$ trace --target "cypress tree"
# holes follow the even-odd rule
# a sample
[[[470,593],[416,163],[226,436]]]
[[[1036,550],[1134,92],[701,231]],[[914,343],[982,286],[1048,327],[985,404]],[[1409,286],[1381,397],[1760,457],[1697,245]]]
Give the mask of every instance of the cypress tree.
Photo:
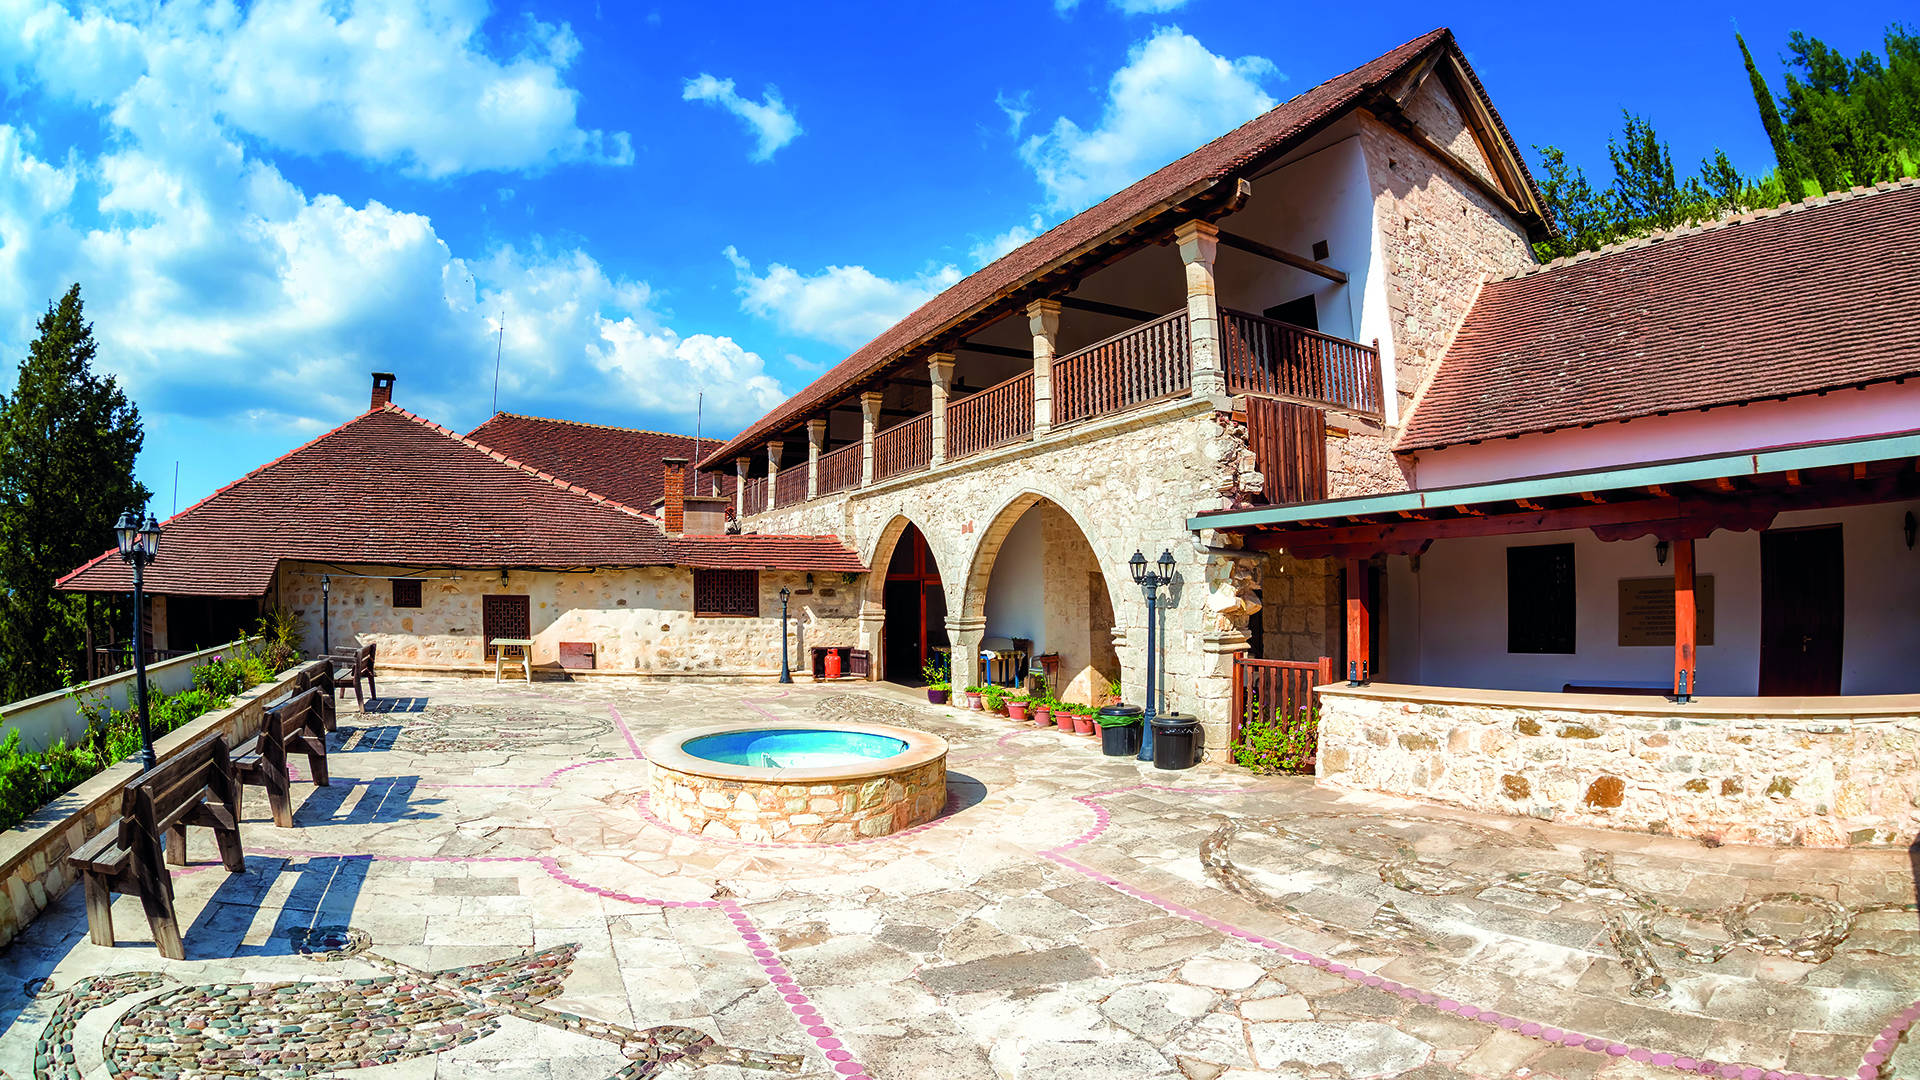
[[[1794,149],[1787,137],[1776,103],[1749,50],[1740,34],[1736,32],[1736,40],[1741,51],[1758,111],[1776,157],[1777,166],[1790,198],[1797,202],[1802,195],[1801,174]]]

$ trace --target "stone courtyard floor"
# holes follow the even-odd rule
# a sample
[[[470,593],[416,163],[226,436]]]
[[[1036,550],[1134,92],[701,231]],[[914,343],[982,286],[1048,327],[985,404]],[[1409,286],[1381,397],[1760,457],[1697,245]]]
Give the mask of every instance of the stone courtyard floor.
[[[1551,1077],[1578,1080],[1702,1074],[1727,1078],[1920,1076],[1920,1053],[1902,1037],[1920,1014],[1920,938],[1909,852],[1744,849],[1466,814],[1207,766],[1174,773],[1099,755],[1096,741],[943,708],[896,687],[487,682],[386,679],[373,712],[343,702],[329,789],[296,784],[296,828],[273,828],[258,790],[249,791],[244,875],[221,870],[205,830],[195,830],[175,891],[189,958],[159,957],[136,899],[115,902],[116,948],[90,944],[79,890],[72,890],[0,956],[0,1072],[18,1078],[249,1076],[636,1078],[654,1075],[939,1078]],[[682,836],[648,813],[643,745],[676,727],[765,720],[879,720],[933,731],[951,742],[948,813],[910,834],[832,847],[780,847]]]

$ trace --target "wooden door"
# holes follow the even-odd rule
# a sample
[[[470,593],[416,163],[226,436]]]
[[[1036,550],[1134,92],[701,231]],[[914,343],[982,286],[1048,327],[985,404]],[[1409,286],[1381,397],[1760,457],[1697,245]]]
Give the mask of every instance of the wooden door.
[[[485,660],[495,659],[495,650],[490,643],[497,638],[530,639],[530,611],[529,596],[522,594],[483,594],[483,644]]]
[[[1828,696],[1840,694],[1843,656],[1844,582],[1841,526],[1765,531],[1761,537],[1762,632],[1759,689],[1761,695]]]

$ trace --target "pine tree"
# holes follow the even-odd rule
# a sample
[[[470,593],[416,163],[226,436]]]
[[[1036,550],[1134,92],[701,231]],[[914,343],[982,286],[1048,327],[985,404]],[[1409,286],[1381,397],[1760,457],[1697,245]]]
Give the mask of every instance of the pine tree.
[[[1535,147],[1543,166],[1539,187],[1548,212],[1559,234],[1555,240],[1539,245],[1538,253],[1544,260],[1585,250],[1596,250],[1617,237],[1614,221],[1617,217],[1610,192],[1595,190],[1582,169],[1568,164],[1563,150],[1554,146]]]
[[[112,526],[124,510],[143,508],[150,493],[133,479],[133,467],[144,438],[137,408],[128,402],[112,377],[97,376],[92,369],[96,348],[76,284],[38,321],[38,333],[19,369],[13,395],[0,397],[0,693],[8,701],[58,688],[60,669],[76,663],[83,636],[81,599],[55,590],[56,579],[112,545]]]
[[[1623,110],[1623,130],[1619,140],[1609,139],[1608,152],[1615,174],[1612,191],[1617,205],[1633,231],[1672,229],[1682,217],[1682,191],[1677,181],[1668,146],[1660,141],[1650,121]]]
[[[1801,167],[1797,160],[1794,149],[1786,134],[1776,103],[1749,50],[1740,34],[1736,32],[1736,41],[1739,46],[1762,123],[1774,152],[1779,173],[1789,193],[1796,196],[1800,190]]]

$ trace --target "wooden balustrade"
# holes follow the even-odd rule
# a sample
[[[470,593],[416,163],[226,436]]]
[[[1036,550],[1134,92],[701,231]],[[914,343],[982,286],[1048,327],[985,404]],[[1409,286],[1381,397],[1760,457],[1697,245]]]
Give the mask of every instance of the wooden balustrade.
[[[1317,726],[1317,698],[1314,688],[1334,681],[1332,660],[1326,657],[1310,662],[1258,660],[1242,656],[1235,659],[1232,671],[1232,705],[1228,742],[1229,748],[1238,746],[1246,728],[1256,726],[1298,733],[1303,739],[1309,737]]]
[[[1033,399],[1031,370],[948,405],[946,413],[947,458],[956,459],[1000,445],[1029,437],[1033,430]]]
[[[767,501],[766,480],[763,476],[746,479],[742,488],[743,508],[745,514],[753,514],[762,512],[768,509]]]
[[[1375,415],[1382,414],[1382,392],[1378,349],[1246,312],[1221,309],[1223,357],[1229,393],[1286,397],[1323,402],[1354,411]]]
[[[817,495],[822,496],[858,487],[861,476],[864,457],[862,443],[856,442],[822,455],[818,461]]]
[[[772,506],[777,507],[789,506],[806,500],[808,488],[807,466],[803,465],[796,465],[783,468],[778,472],[775,481]]]
[[[1187,312],[1182,310],[1160,317],[1055,360],[1051,369],[1052,412],[1054,425],[1122,411],[1166,397],[1187,393],[1191,385],[1190,339]]]
[[[874,439],[874,466],[873,477],[876,482],[929,466],[931,454],[931,414],[924,414],[911,420],[877,433]],[[949,426],[949,444],[952,430]]]

